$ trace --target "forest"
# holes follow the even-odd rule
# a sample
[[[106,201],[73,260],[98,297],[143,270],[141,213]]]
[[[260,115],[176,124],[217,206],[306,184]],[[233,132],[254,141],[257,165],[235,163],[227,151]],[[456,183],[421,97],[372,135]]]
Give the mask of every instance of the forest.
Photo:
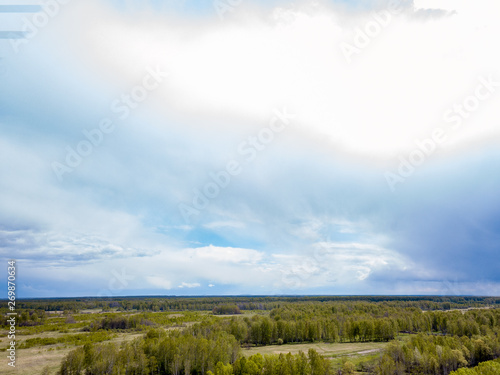
[[[199,374],[203,375],[232,374],[314,374],[378,374],[382,375],[427,374],[439,375],[500,374],[500,298],[462,297],[307,296],[281,297],[137,297],[105,299],[89,298],[82,299],[18,300],[18,351],[34,358],[53,358],[41,367],[26,367],[26,374],[94,375],[101,374],[169,374],[176,375]],[[2,302],[0,323],[6,333],[8,328],[6,303]],[[2,332],[0,350],[7,350],[8,340]]]

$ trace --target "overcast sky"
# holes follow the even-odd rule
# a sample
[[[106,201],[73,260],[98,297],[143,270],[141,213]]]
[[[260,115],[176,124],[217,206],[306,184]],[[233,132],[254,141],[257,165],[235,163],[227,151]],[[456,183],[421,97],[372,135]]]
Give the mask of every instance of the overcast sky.
[[[500,295],[500,51],[500,5],[497,0],[331,1],[172,0],[168,1],[55,0],[37,10],[1,7],[13,2],[0,0],[0,260],[0,276],[5,279],[8,259],[17,259],[19,297],[242,294],[397,294]],[[10,31],[24,31],[25,39],[14,39]],[[17,5],[38,3],[34,1],[15,1]]]

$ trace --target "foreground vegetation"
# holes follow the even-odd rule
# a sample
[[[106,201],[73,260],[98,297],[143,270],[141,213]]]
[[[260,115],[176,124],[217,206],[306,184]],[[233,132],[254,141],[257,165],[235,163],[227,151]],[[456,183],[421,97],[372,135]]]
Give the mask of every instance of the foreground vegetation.
[[[500,357],[500,298],[459,297],[237,297],[197,298],[144,298],[19,300],[17,345],[21,374],[202,374],[315,374],[451,374],[455,375],[496,373],[499,362],[491,361]],[[3,330],[7,329],[6,307],[4,302],[0,307]],[[52,350],[59,353],[48,363],[42,362]],[[1,336],[0,350],[7,349],[8,339]],[[37,355],[44,368],[36,365]],[[32,367],[24,367],[27,363],[35,363]]]
[[[500,374],[500,363],[499,359],[494,361],[489,361],[481,363],[477,366],[473,368],[469,369],[460,369],[449,374],[452,375],[495,375]]]

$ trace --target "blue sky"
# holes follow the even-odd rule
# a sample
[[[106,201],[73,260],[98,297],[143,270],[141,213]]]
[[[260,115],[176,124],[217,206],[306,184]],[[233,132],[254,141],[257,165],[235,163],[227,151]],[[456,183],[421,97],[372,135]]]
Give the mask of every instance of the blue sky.
[[[0,12],[0,133],[0,241],[1,277],[6,277],[7,259],[17,259],[19,297],[242,294],[403,294],[500,295],[500,172],[499,129],[500,55],[494,47],[498,33],[498,5],[494,0],[468,1],[420,0],[400,2],[252,1],[189,1],[149,2],[93,0],[60,2],[37,13]],[[8,31],[26,31],[26,39],[5,39]],[[36,0],[18,3],[36,5]]]

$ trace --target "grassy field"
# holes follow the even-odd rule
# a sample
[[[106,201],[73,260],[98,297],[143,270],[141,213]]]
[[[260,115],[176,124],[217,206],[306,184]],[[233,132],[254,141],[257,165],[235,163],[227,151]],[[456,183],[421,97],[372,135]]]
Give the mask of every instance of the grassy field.
[[[351,362],[357,367],[362,363],[375,362],[378,360],[380,353],[388,344],[388,342],[373,342],[351,343],[329,343],[319,342],[316,343],[273,345],[257,347],[242,348],[241,353],[246,356],[250,356],[254,354],[259,353],[263,355],[268,354],[288,354],[286,353],[296,354],[300,351],[306,353],[311,348],[315,350],[323,356],[330,359],[332,364],[332,369],[334,372],[342,367],[343,362],[347,360]],[[409,341],[410,335],[406,334],[401,334],[396,339],[400,341]],[[356,372],[356,374],[364,374],[361,372]]]
[[[341,356],[359,356],[372,354],[380,351],[388,344],[384,342],[349,343],[320,343],[293,344],[275,345],[257,347],[245,348],[242,349],[242,354],[246,356],[250,356],[257,353],[266,354],[285,354],[289,353],[296,354],[300,351],[306,353],[311,348],[315,349],[320,354],[325,357],[335,358]]]
[[[15,374],[32,375],[39,375],[45,366],[49,366],[51,373],[55,373],[59,368],[61,362],[65,355],[74,348],[49,348],[45,347],[43,348],[35,347],[33,348],[16,350],[16,367],[14,368],[7,366],[7,363],[2,363],[2,369],[1,373],[7,375]],[[5,362],[8,360],[6,357]]]
[[[0,364],[0,373],[7,375],[39,375],[44,367],[48,365],[51,371],[51,374],[55,374],[59,368],[62,360],[67,353],[75,348],[75,346],[67,346],[59,344],[53,345],[39,346],[26,349],[16,349],[16,367],[14,368],[7,366],[7,358],[5,358],[5,363]],[[117,333],[115,338],[109,341],[118,344],[125,341],[129,341],[144,335],[144,333],[131,332],[133,333]],[[63,336],[63,333],[55,332],[47,332],[42,334],[21,336],[23,340],[33,337],[54,337]],[[8,342],[7,337],[0,337],[0,347],[8,347]],[[5,354],[5,352],[0,353]]]
[[[348,360],[357,366],[363,362],[376,361],[380,351],[389,343],[385,342],[367,342],[365,343],[318,343],[296,344],[273,345],[267,346],[246,348],[242,348],[242,354],[246,356],[250,356],[257,353],[263,354],[288,354],[286,353],[296,354],[300,351],[306,353],[311,348],[315,350],[323,356],[330,359],[332,363],[332,370],[336,371],[341,368],[344,361]]]

